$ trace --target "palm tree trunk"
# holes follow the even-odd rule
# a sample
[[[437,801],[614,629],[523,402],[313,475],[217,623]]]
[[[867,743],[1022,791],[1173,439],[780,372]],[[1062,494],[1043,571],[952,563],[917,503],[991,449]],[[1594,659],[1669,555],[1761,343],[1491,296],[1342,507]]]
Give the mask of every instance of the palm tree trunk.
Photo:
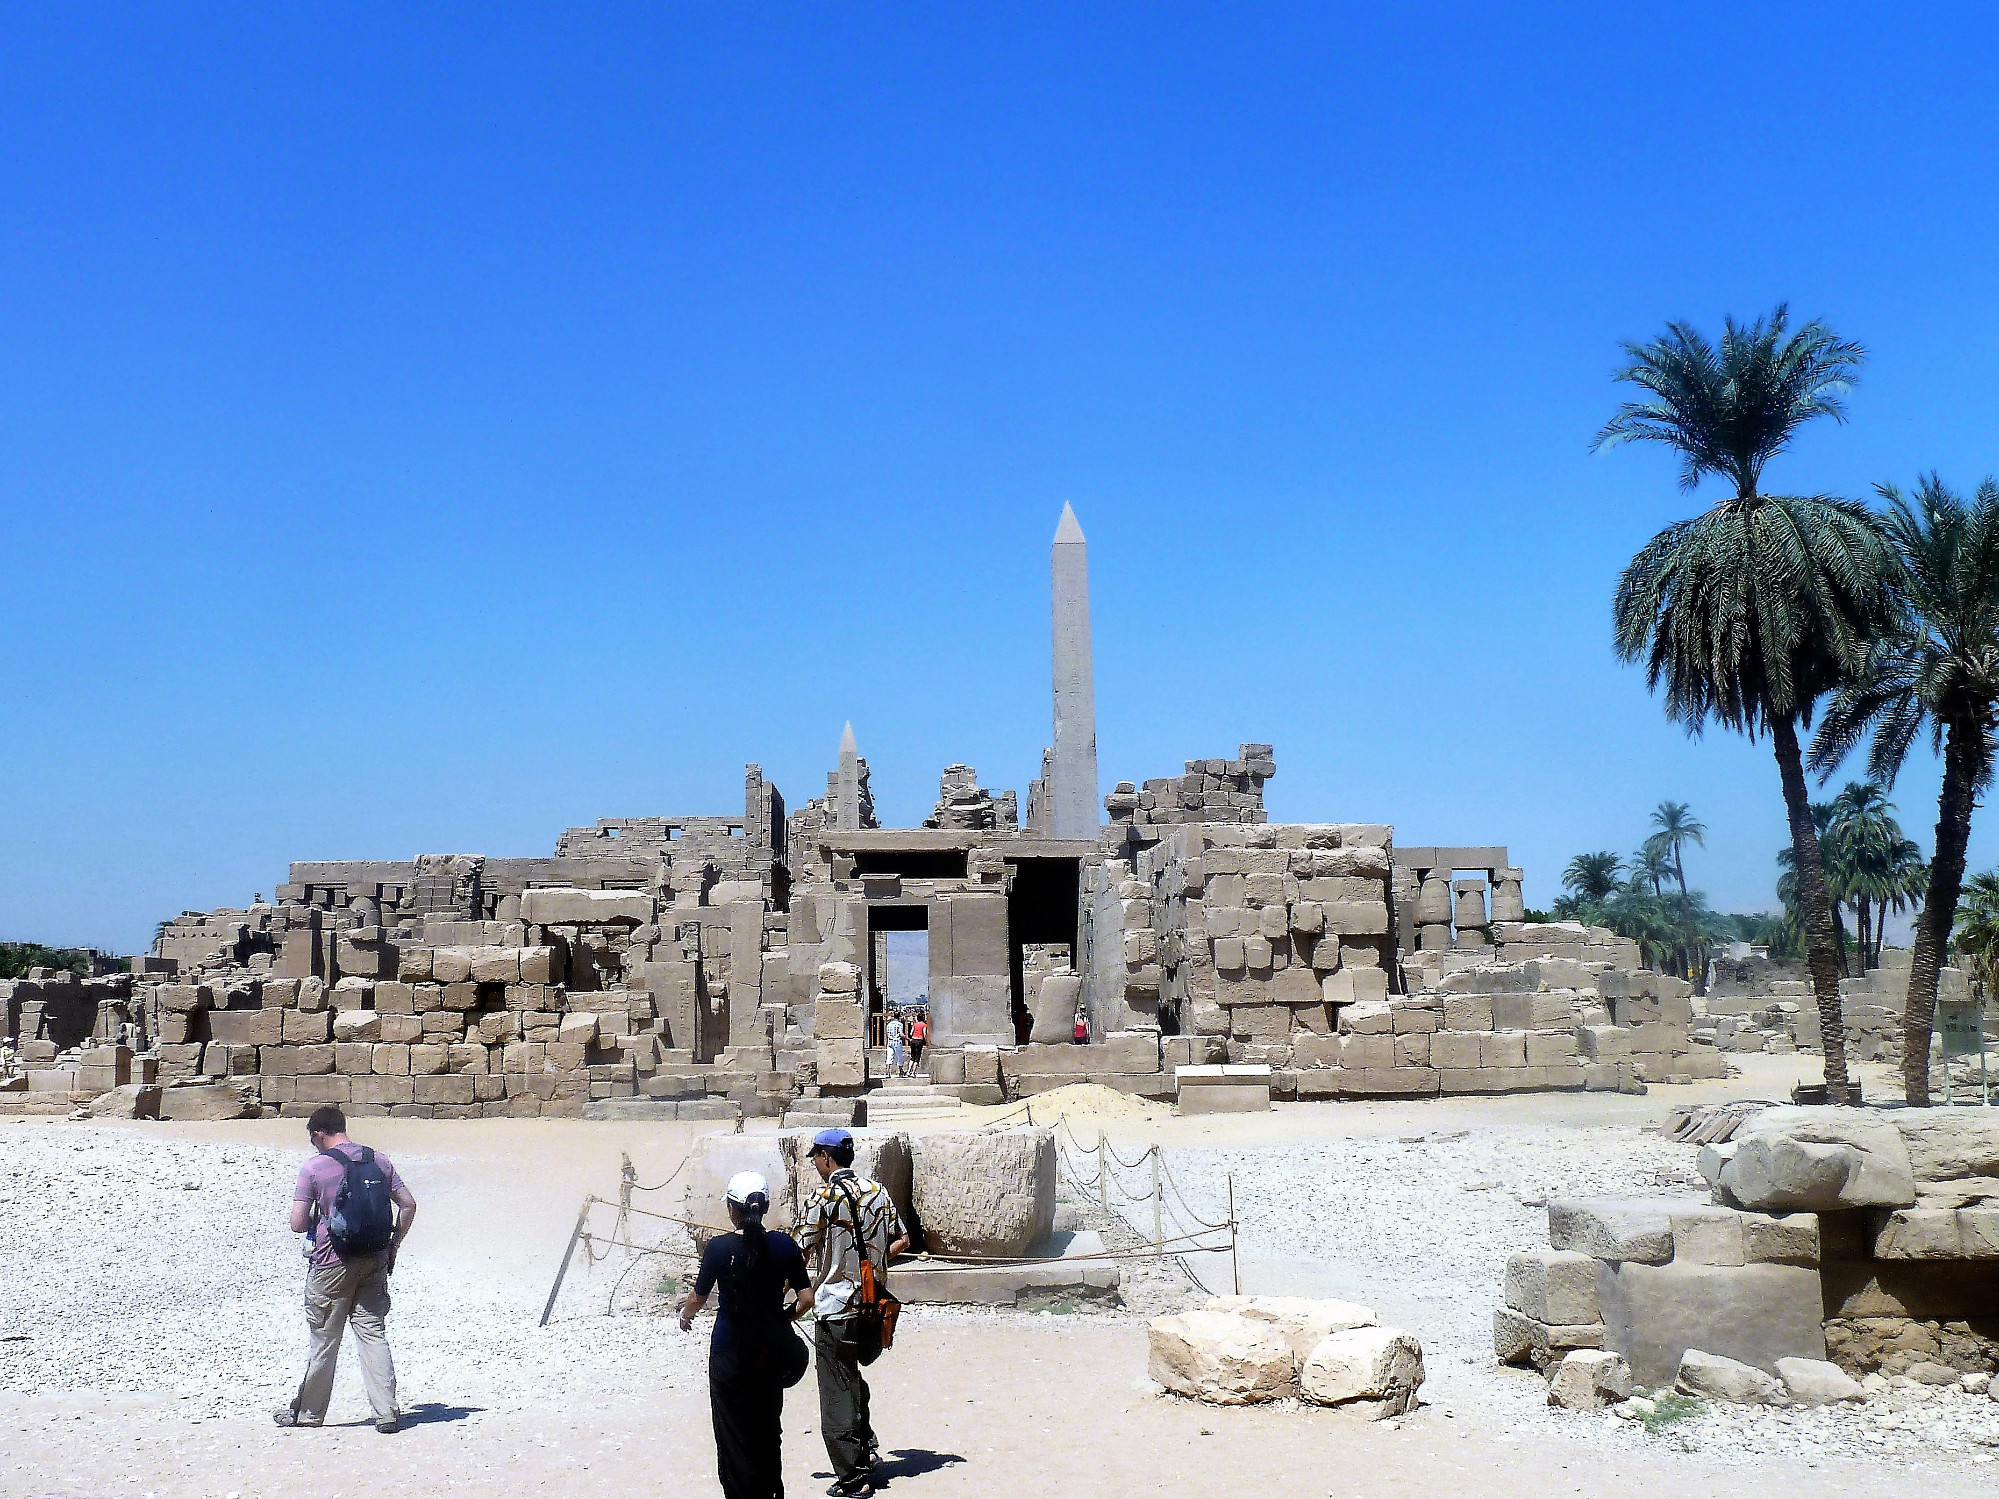
[[[1869,960],[1871,948],[1872,925],[1870,899],[1865,893],[1856,900],[1858,929],[1858,952],[1860,967],[1860,974],[1864,977],[1870,966]]]
[[[1825,1078],[1831,1099],[1838,1104],[1852,1101],[1839,987],[1842,958],[1826,888],[1818,839],[1813,823],[1795,722],[1788,718],[1777,718],[1770,726],[1791,831],[1798,899],[1805,924],[1809,965],[1819,1014]]]
[[[1903,1074],[1906,1102],[1913,1107],[1929,1106],[1930,1051],[1941,964],[1962,887],[1977,778],[1972,746],[1982,727],[1952,722],[1947,733],[1935,847],[1925,899],[1916,927],[1905,1013]]]
[[[1683,899],[1687,896],[1688,891],[1680,845],[1677,840],[1673,845],[1675,872]]]

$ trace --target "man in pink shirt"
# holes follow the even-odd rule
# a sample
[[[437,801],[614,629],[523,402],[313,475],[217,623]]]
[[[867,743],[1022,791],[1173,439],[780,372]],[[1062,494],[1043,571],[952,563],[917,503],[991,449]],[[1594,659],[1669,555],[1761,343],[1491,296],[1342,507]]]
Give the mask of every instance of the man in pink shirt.
[[[291,1231],[311,1235],[305,1301],[311,1344],[307,1370],[292,1404],[274,1416],[279,1426],[318,1427],[323,1422],[333,1386],[343,1331],[352,1328],[377,1431],[393,1434],[399,1425],[394,1369],[384,1327],[390,1304],[388,1277],[416,1214],[416,1201],[388,1159],[348,1139],[343,1111],[329,1104],[316,1109],[306,1123],[315,1154],[300,1171],[290,1212]],[[371,1207],[381,1221],[377,1228],[368,1222]],[[389,1203],[395,1208],[392,1228],[387,1220]],[[336,1241],[336,1229],[348,1236]]]

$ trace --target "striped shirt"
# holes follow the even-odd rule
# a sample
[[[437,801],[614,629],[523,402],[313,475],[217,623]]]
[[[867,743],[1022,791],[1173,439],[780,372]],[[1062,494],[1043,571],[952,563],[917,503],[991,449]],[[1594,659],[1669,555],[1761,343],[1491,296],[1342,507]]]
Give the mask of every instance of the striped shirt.
[[[841,1168],[818,1187],[807,1206],[803,1227],[796,1237],[800,1248],[814,1268],[816,1316],[827,1320],[847,1315],[847,1305],[859,1282],[861,1260],[853,1229],[857,1210],[863,1239],[879,1276],[886,1274],[889,1245],[904,1236],[903,1226],[891,1196],[880,1183],[856,1174],[851,1168]]]

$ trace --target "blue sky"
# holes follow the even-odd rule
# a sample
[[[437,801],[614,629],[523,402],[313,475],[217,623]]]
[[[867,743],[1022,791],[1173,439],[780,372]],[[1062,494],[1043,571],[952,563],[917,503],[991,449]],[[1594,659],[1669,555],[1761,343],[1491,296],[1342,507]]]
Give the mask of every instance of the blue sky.
[[[1999,466],[1999,219],[1989,10],[1683,6],[1669,14],[1381,7],[95,7],[0,12],[0,673],[0,936],[135,948],[160,916],[268,894],[293,858],[547,852],[560,828],[601,816],[733,810],[752,759],[798,804],[817,792],[851,717],[886,821],[920,821],[952,760],[1023,792],[1048,736],[1047,543],[1066,499],[1091,537],[1104,789],[1254,740],[1276,744],[1273,818],[1390,820],[1402,842],[1506,842],[1543,903],[1572,852],[1635,846],[1661,797],[1689,800],[1713,831],[1689,872],[1724,909],[1765,905],[1785,827],[1767,746],[1684,738],[1608,648],[1608,599],[1618,568],[1659,527],[1713,498],[1680,494],[1664,453],[1589,454],[1622,339],[1792,302],[1871,350],[1850,426],[1815,429],[1765,475],[1772,489],[1856,493],[1933,468],[1963,487]],[[1929,846],[1937,777],[1919,762],[1895,790],[1907,829]],[[1999,834],[1980,822],[1974,867],[1999,859]]]

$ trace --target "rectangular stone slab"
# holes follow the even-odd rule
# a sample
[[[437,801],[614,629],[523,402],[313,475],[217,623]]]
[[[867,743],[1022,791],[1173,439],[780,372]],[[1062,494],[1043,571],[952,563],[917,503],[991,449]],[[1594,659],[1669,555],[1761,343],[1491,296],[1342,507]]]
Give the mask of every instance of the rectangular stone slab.
[[[1682,1356],[1689,1347],[1735,1359],[1774,1374],[1778,1357],[1825,1359],[1819,1275],[1808,1267],[1768,1264],[1729,1267],[1687,1264],[1610,1263],[1598,1262],[1598,1296],[1605,1326],[1604,1345],[1625,1357],[1638,1384],[1649,1387],[1672,1382]]]

